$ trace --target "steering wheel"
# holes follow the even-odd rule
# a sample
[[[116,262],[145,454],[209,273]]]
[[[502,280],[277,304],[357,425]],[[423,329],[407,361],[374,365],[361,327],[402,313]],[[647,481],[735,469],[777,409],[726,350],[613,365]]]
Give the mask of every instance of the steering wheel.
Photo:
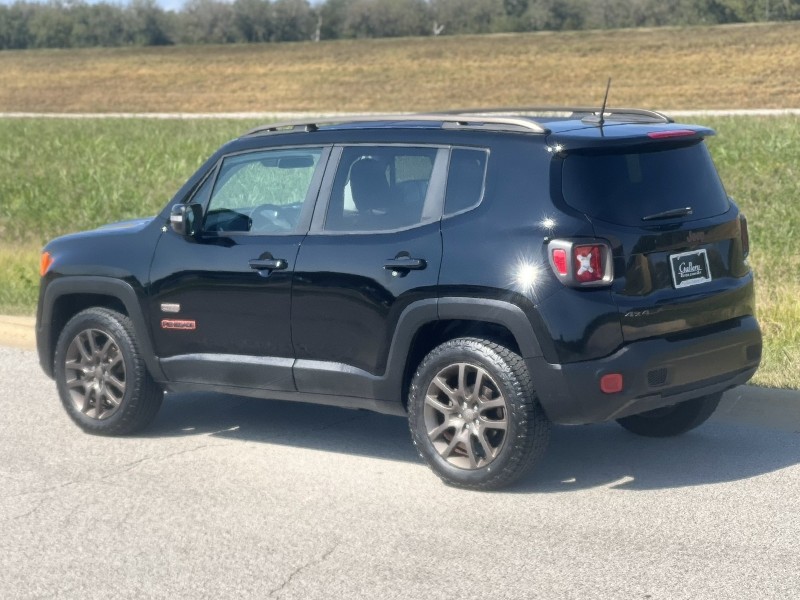
[[[293,228],[293,223],[287,219],[284,211],[284,207],[273,204],[261,204],[254,209],[251,214],[252,224],[251,231],[256,232],[277,232],[288,231]]]

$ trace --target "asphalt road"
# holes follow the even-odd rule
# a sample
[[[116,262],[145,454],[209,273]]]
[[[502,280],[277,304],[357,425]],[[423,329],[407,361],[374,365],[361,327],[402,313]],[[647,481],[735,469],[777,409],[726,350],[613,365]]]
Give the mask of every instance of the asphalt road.
[[[403,419],[323,407],[209,395],[168,396],[156,422],[144,436],[111,439],[85,435],[69,421],[57,398],[53,383],[41,373],[33,352],[0,347],[0,598],[139,598],[456,599],[555,598],[563,599],[798,598],[800,591],[800,424],[783,419],[779,429],[743,424],[728,414],[677,440],[642,440],[613,425],[556,428],[545,464],[521,484],[504,493],[473,493],[445,487],[416,457]]]

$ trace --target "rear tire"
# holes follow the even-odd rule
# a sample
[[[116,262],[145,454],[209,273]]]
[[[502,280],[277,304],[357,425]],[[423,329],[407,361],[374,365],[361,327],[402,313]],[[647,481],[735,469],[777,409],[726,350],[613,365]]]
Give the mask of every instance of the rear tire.
[[[127,316],[105,308],[95,307],[80,312],[69,321],[62,331],[57,342],[54,361],[54,376],[63,406],[74,422],[88,433],[104,435],[126,435],[141,430],[153,420],[163,400],[163,391],[153,380],[148,372],[138,346],[132,322]]]
[[[649,437],[668,437],[680,435],[698,427],[710,418],[721,400],[722,392],[687,401],[674,405],[619,419],[617,421],[622,427],[638,435]]]
[[[413,441],[420,455],[442,480],[453,486],[481,490],[496,489],[510,484],[531,470],[542,457],[549,441],[550,423],[537,400],[526,365],[520,356],[504,346],[478,338],[459,338],[447,342],[432,350],[419,365],[411,383],[408,406],[410,427]]]

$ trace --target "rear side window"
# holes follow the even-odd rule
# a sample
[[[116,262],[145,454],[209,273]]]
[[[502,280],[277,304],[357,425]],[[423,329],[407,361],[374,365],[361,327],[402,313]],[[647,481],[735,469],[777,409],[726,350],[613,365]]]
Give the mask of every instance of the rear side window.
[[[677,209],[691,207],[691,215],[679,217],[682,221],[712,217],[726,212],[729,207],[728,199],[706,147],[701,141],[693,145],[654,150],[647,149],[631,153],[574,153],[565,158],[562,174],[562,187],[564,199],[568,205],[590,216],[607,222],[629,226],[641,226],[642,218]]]
[[[441,215],[447,149],[431,147],[379,146],[354,146],[344,148],[336,171],[324,225],[324,231],[351,232],[383,232],[406,228],[438,220]]]
[[[454,148],[451,155],[447,183],[445,203],[445,215],[451,215],[473,207],[480,203],[483,196],[488,152],[483,150],[460,148]]]

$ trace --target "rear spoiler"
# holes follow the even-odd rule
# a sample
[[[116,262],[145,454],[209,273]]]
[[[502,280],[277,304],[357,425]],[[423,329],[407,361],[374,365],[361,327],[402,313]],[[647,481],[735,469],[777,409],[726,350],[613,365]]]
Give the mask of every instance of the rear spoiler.
[[[553,133],[547,136],[547,145],[560,156],[575,150],[583,150],[612,151],[616,148],[627,148],[669,144],[674,146],[689,145],[696,143],[716,134],[715,130],[705,127],[688,125],[622,125],[605,123],[607,125],[582,128]]]

